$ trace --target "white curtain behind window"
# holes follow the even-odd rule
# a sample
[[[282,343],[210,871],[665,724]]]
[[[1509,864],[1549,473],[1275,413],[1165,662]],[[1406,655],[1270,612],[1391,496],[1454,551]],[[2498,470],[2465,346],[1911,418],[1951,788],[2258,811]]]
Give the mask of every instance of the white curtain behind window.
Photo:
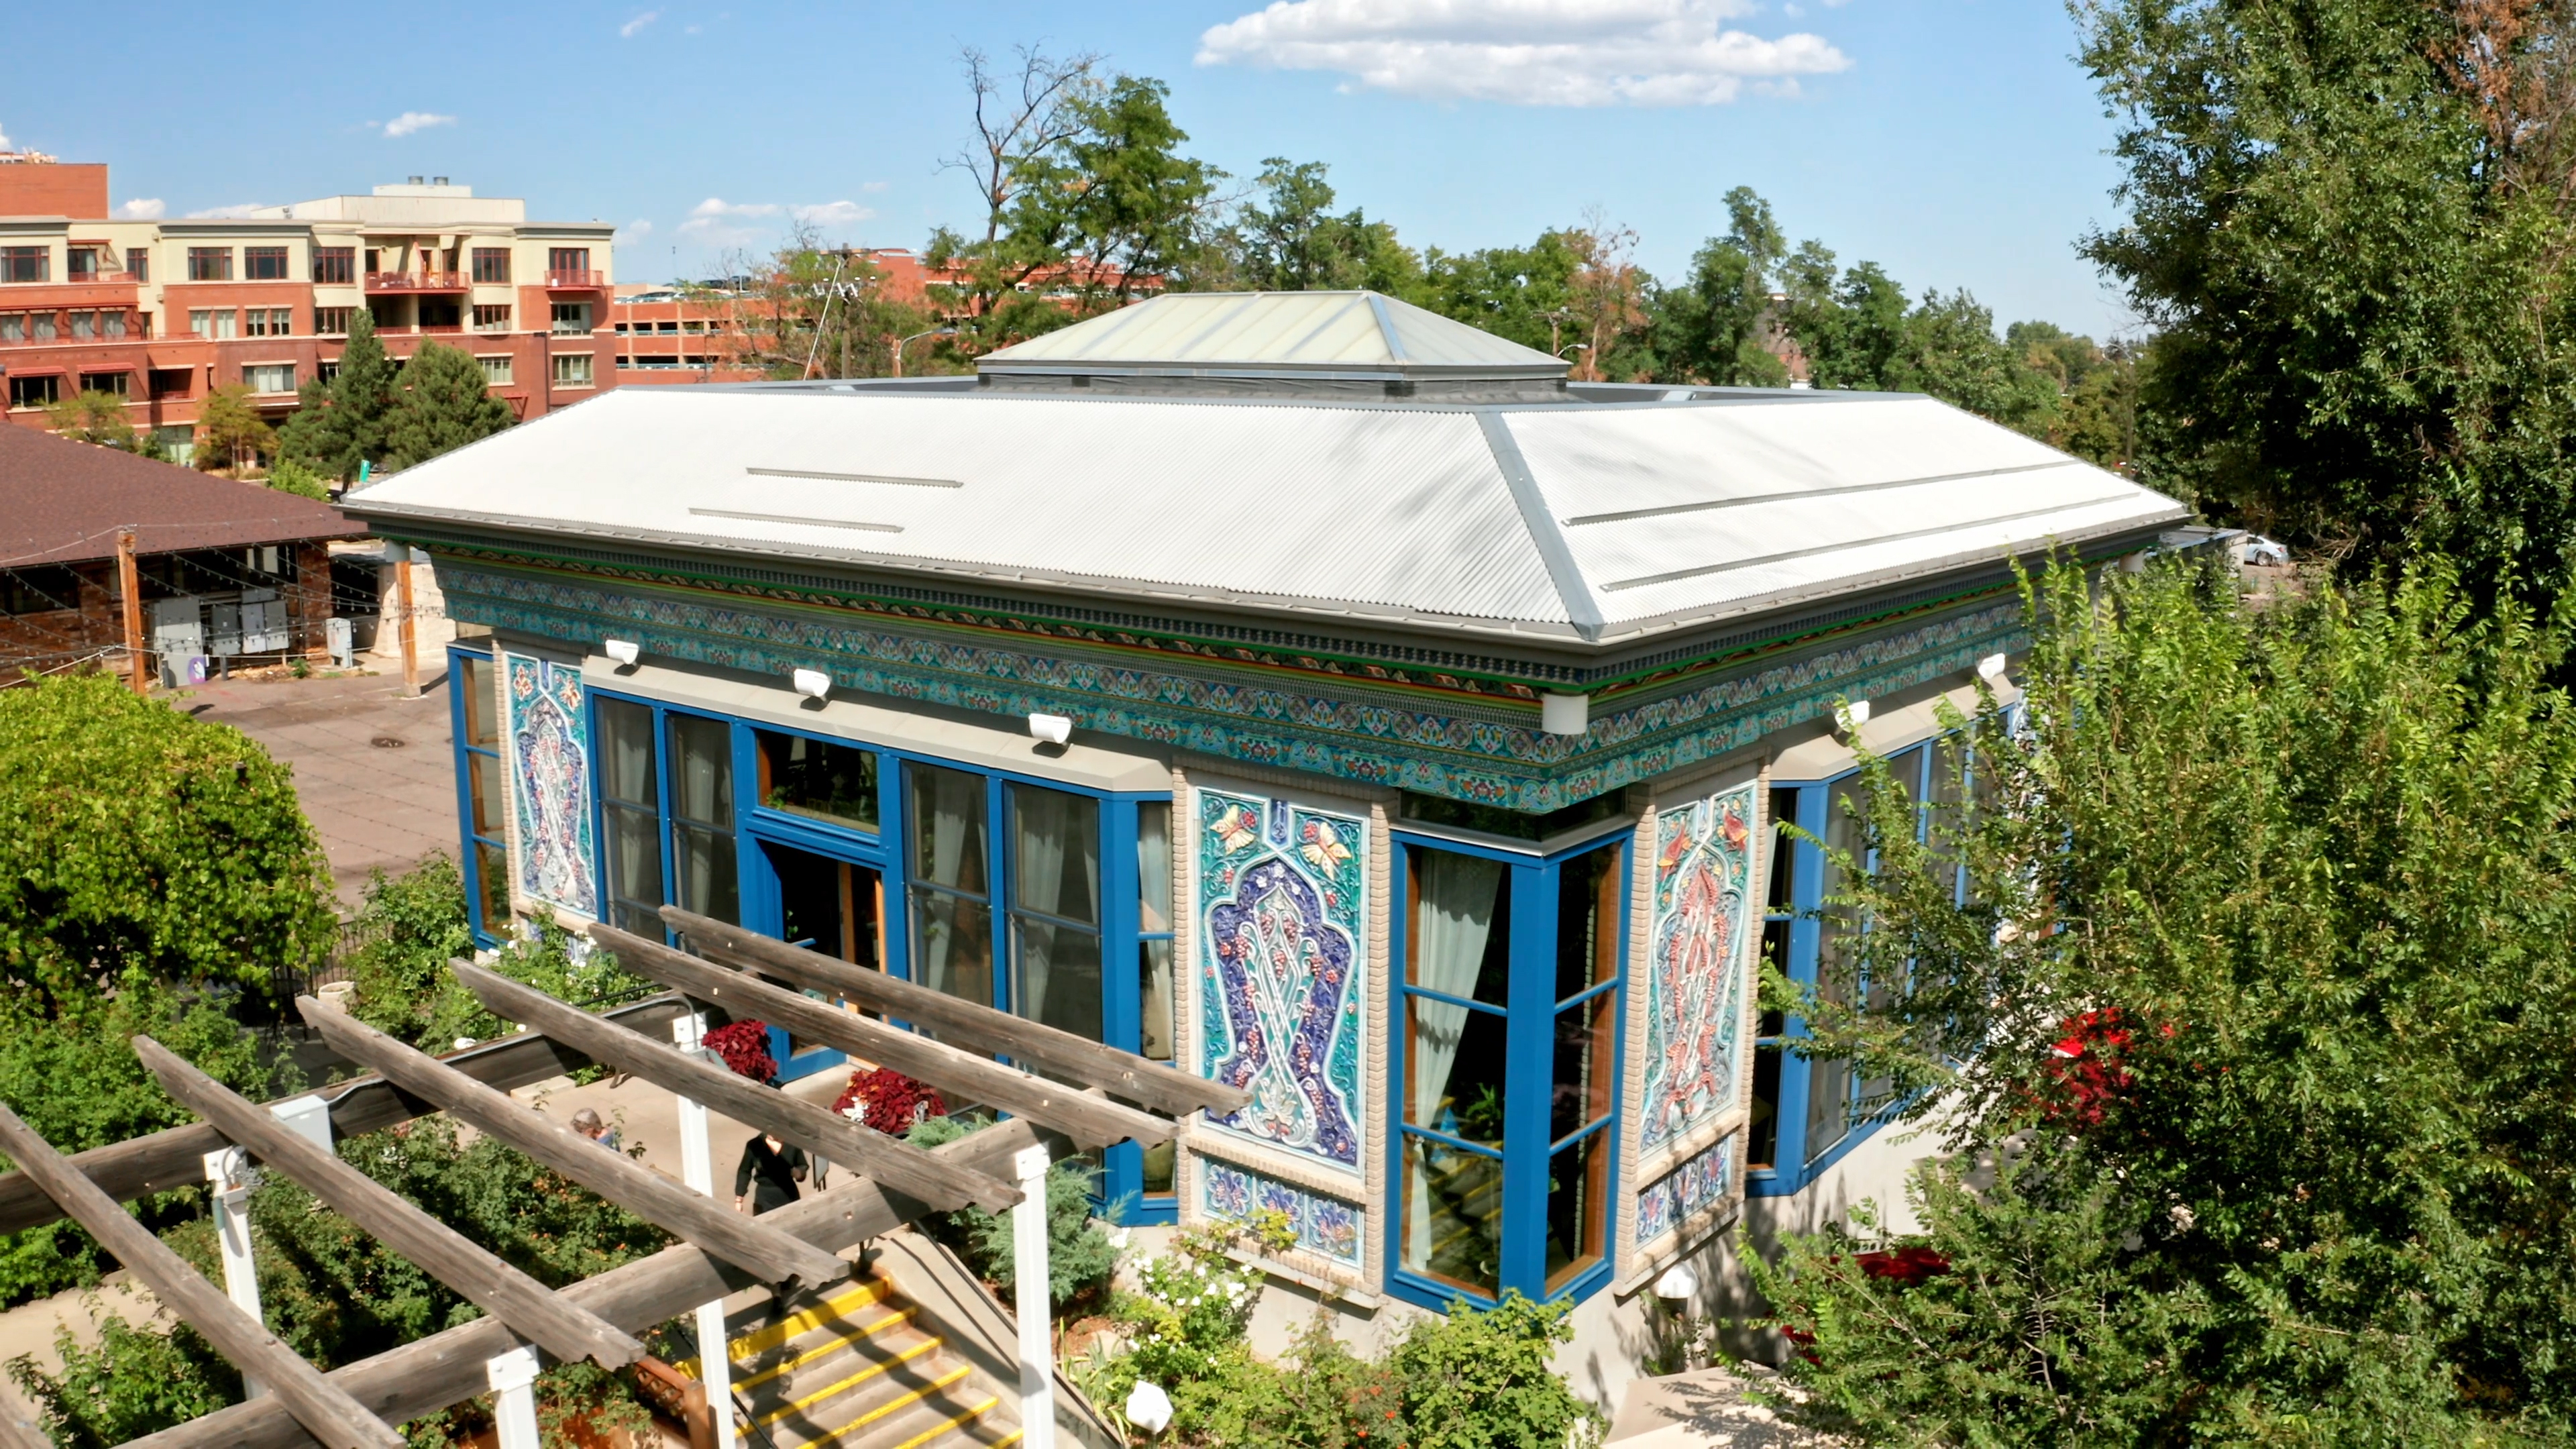
[[[1413,985],[1463,999],[1473,999],[1492,927],[1504,870],[1501,861],[1416,847],[1410,857],[1419,882],[1410,978]],[[1414,1122],[1434,1127],[1470,1009],[1417,996],[1413,1001],[1415,1029],[1412,1055]]]
[[[1039,787],[1012,786],[1012,826],[1015,836],[1014,906],[1031,913],[1090,923],[1098,920],[1097,804],[1089,799]],[[1047,1009],[1060,967],[1092,966],[1088,973],[1075,969],[1061,985],[1065,990],[1098,992],[1095,941],[1070,939],[1069,929],[1024,921],[1014,932],[1019,947],[1020,991],[1017,1012],[1028,1019],[1054,1022],[1059,1013],[1086,1020],[1097,1013],[1090,1002],[1067,1001],[1054,1014]]]

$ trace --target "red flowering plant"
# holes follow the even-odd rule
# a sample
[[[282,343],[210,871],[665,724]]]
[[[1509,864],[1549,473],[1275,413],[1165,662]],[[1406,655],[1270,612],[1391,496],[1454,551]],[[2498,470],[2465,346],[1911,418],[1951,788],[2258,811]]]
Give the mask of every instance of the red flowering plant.
[[[867,1070],[854,1070],[848,1084],[834,1103],[834,1112],[860,1120],[864,1126],[883,1134],[899,1136],[931,1117],[946,1116],[946,1105],[940,1092],[892,1068],[879,1067]]]
[[[704,1045],[716,1053],[733,1073],[766,1084],[776,1078],[777,1064],[768,1049],[768,1025],[756,1020],[735,1022],[707,1031],[703,1038]]]

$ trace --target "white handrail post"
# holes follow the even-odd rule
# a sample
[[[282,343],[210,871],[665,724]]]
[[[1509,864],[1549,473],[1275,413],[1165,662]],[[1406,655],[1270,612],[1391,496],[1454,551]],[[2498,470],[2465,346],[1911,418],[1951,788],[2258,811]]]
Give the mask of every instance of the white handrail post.
[[[695,1311],[699,1356],[699,1377],[704,1386],[716,1449],[732,1449],[735,1439],[727,1329],[722,1298],[700,1304]],[[716,1196],[708,1111],[704,1104],[682,1096],[677,1100],[685,1186],[710,1196]],[[703,1051],[704,1015],[695,1012],[683,1014],[671,1024],[676,1045],[684,1054]]]
[[[1022,1149],[1013,1160],[1023,1200],[1013,1208],[1015,1295],[1020,1365],[1020,1414],[1024,1449],[1053,1449],[1054,1408],[1050,1300],[1049,1236],[1046,1199],[1049,1158],[1045,1146]]]
[[[487,1361],[487,1382],[493,1394],[499,1449],[541,1449],[533,1386],[539,1371],[536,1349],[525,1345]]]
[[[203,1168],[211,1193],[225,1286],[229,1299],[256,1322],[263,1319],[250,1234],[248,1156],[237,1146],[203,1154]],[[245,1397],[258,1398],[267,1391],[255,1378],[244,1375]]]

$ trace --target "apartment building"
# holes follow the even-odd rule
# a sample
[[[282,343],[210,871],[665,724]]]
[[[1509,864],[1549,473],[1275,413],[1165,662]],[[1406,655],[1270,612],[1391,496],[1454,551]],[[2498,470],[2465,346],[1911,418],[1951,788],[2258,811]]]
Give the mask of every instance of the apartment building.
[[[615,385],[615,353],[606,317],[614,288],[609,224],[529,221],[524,200],[481,197],[441,176],[217,218],[127,220],[110,216],[107,167],[0,156],[0,368],[11,423],[45,427],[45,404],[88,390],[125,397],[128,419],[182,453],[192,443],[200,407],[215,387],[243,383],[275,421],[294,411],[299,386],[334,372],[353,316],[368,312],[390,353],[405,358],[426,339],[468,348],[483,365],[492,389],[523,421]]]

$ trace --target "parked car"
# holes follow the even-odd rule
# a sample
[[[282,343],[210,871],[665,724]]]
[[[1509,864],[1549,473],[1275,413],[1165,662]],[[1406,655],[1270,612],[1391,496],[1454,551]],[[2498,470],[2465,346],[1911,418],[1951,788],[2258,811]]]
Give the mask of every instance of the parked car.
[[[2248,534],[2240,545],[2240,563],[2251,565],[2286,565],[2291,561],[2285,545],[2265,537]]]

